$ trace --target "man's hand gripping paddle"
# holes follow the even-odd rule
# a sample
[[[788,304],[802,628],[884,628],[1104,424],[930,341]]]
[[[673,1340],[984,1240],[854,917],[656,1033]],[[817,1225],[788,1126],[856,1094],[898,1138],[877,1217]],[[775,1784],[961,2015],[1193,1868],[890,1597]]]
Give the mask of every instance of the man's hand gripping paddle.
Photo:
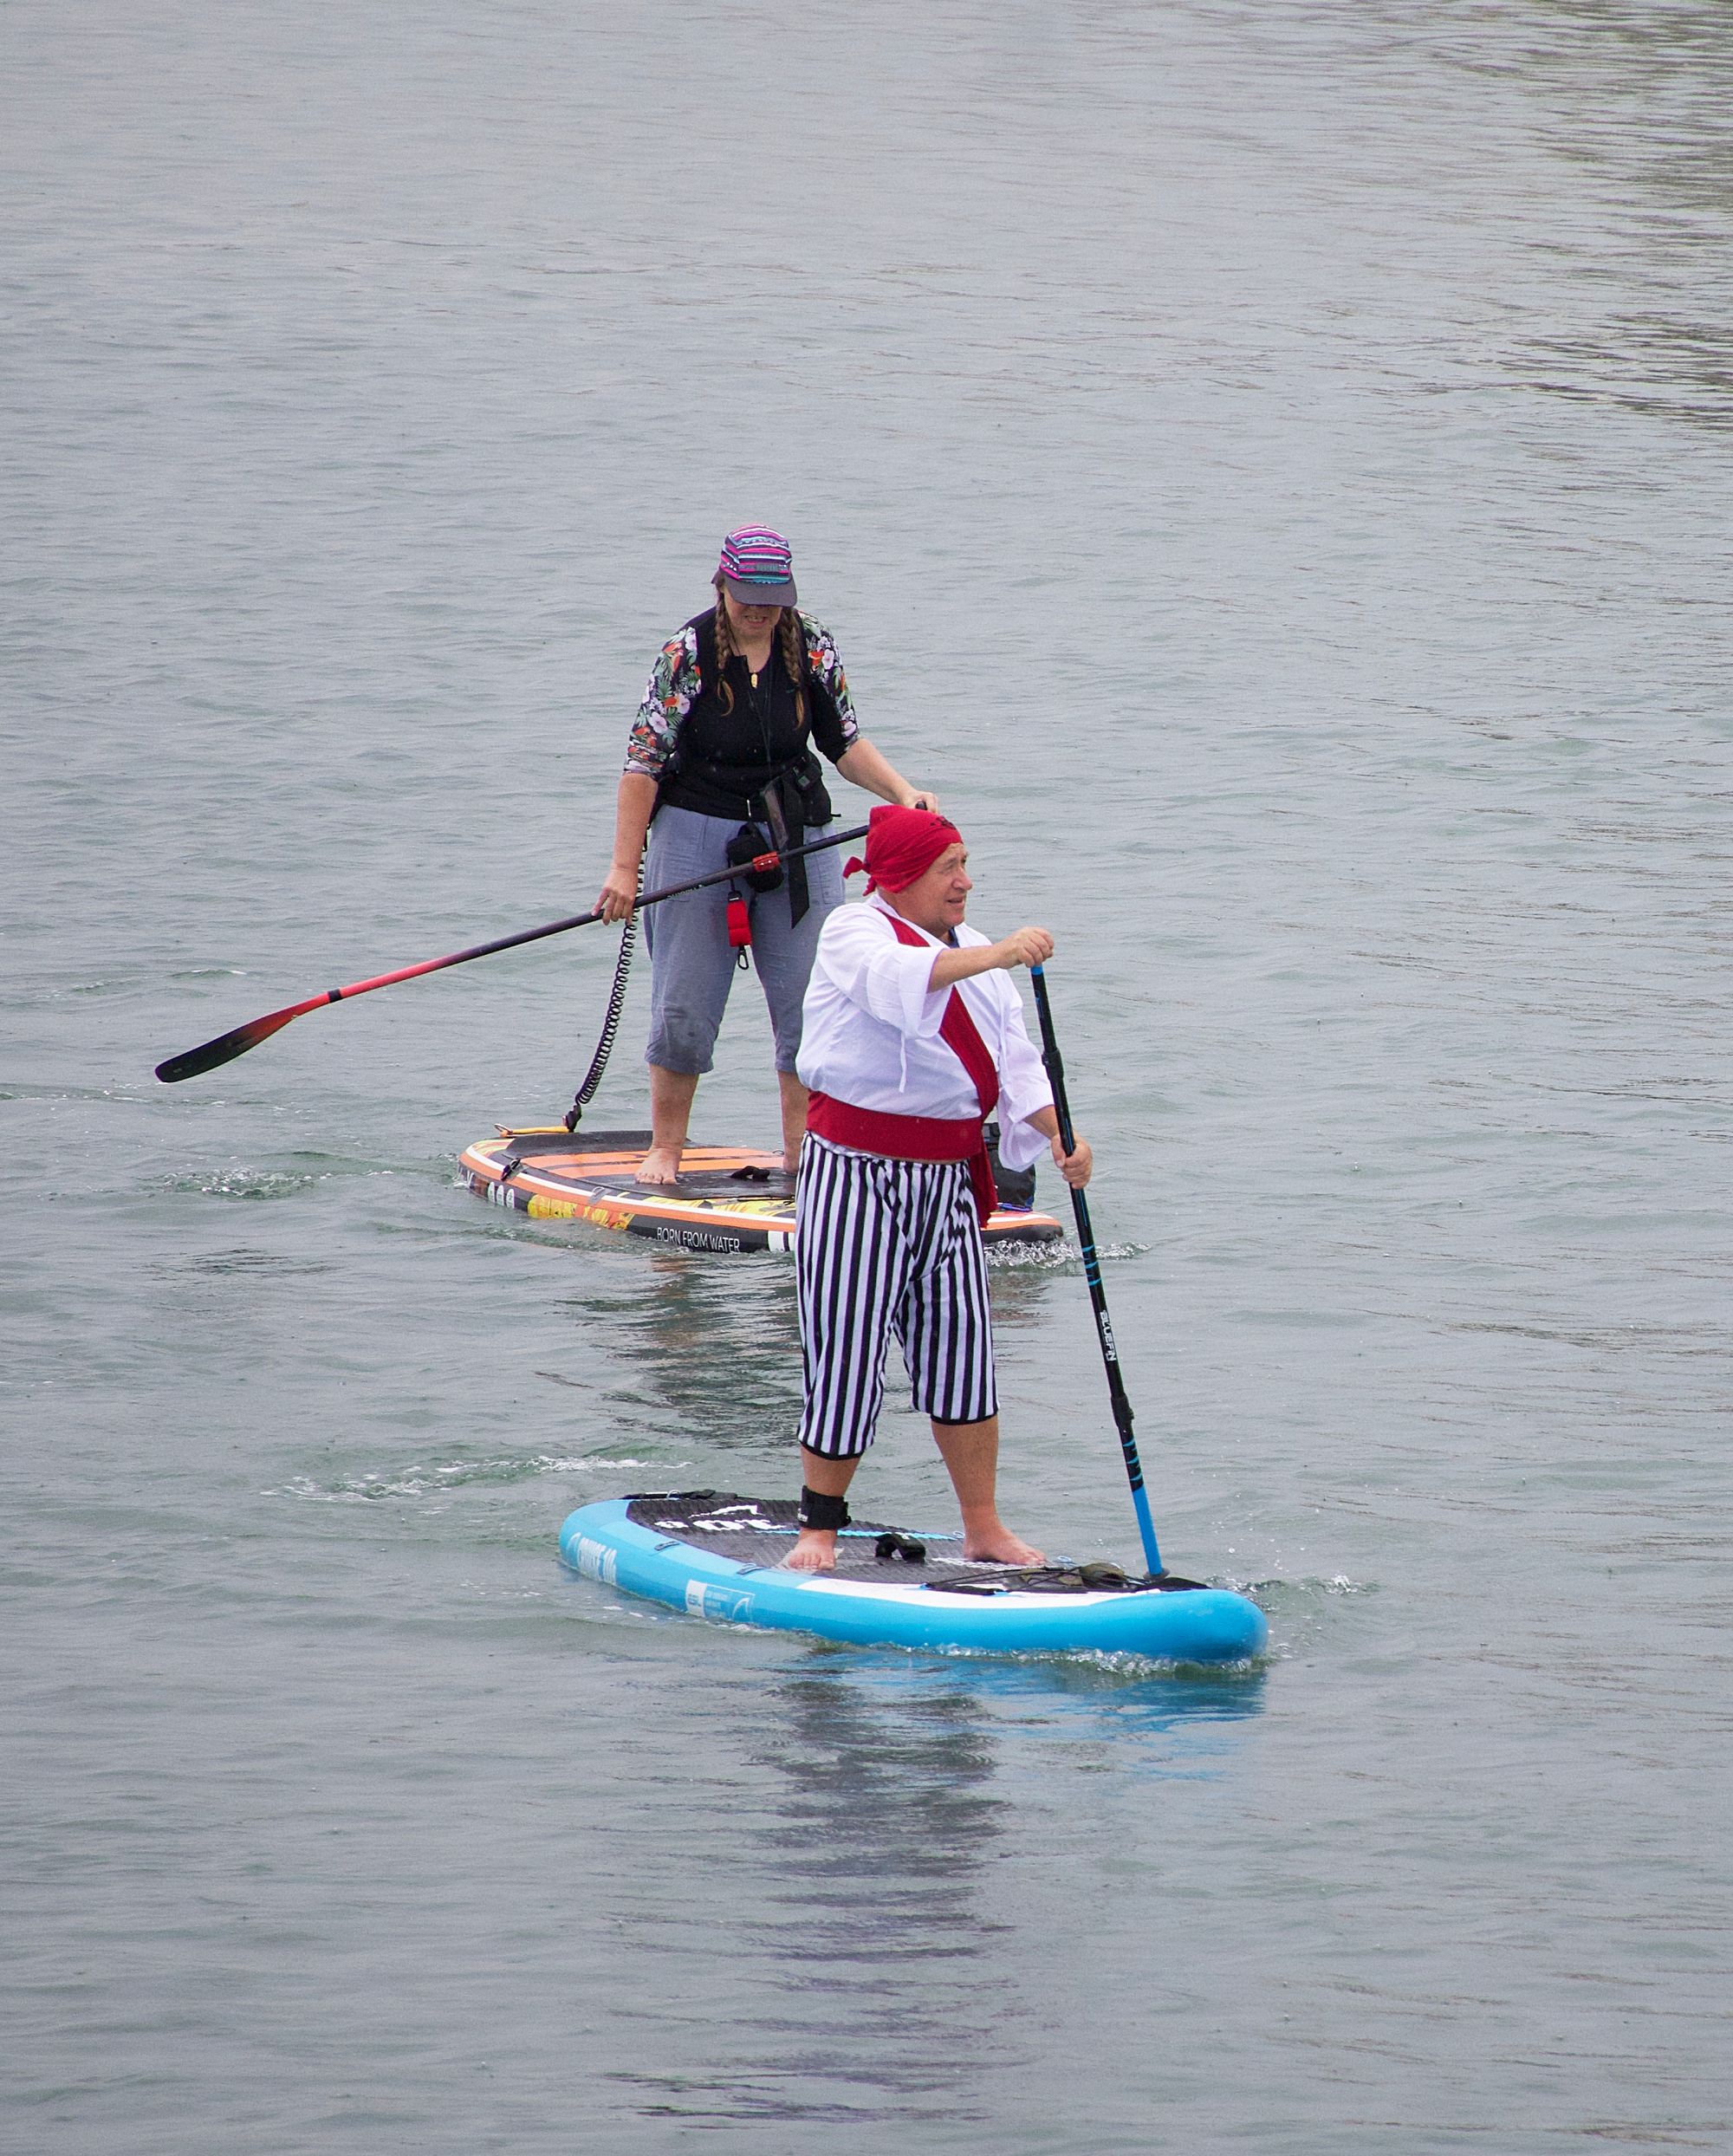
[[[297,1017],[318,1008],[592,924],[605,918],[599,909],[309,997],[303,1001],[256,1019],[196,1048],[171,1057],[156,1067],[155,1077],[168,1084],[201,1075],[245,1054]],[[797,847],[769,852],[743,867],[756,870],[770,870],[789,860],[861,839],[868,828],[863,825]],[[682,893],[735,880],[744,872],[739,863],[720,871],[639,896],[637,906],[646,906]]]
[[[1107,1381],[1113,1412],[1119,1434],[1149,1575],[1159,1578],[1164,1572],[1133,1435],[1132,1408],[1125,1388],[1100,1270],[1086,1197],[1082,1190],[1072,1186],[1070,1192]],[[1074,1150],[1074,1136],[1066,1094],[1062,1063],[1055,1033],[1042,965],[1036,964],[1030,968],[1043,1046],[1043,1061],[1051,1082],[1061,1144],[1068,1155]]]

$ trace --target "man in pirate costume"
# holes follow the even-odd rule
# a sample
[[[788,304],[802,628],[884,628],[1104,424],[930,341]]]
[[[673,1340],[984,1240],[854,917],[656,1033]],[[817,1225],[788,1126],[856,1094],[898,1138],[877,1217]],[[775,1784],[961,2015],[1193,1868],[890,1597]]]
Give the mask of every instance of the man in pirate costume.
[[[1064,1155],[1049,1082],[1026,1029],[1011,968],[1044,962],[1055,947],[1046,930],[1027,926],[996,942],[963,922],[970,883],[962,836],[946,818],[921,808],[890,807],[873,810],[864,865],[869,877],[866,904],[834,911],[824,923],[805,1000],[798,1075],[811,1094],[799,1179],[796,1257],[805,1394],[802,1427],[802,1529],[787,1563],[810,1571],[833,1569],[849,1481],[875,1433],[888,1338],[896,1336],[910,1374],[914,1408],[927,1413],[961,1506],[966,1556],[1027,1565],[1042,1556],[1000,1521],[996,1501],[998,1424],[988,1289],[980,1227],[994,1207],[993,1180],[982,1127],[996,1115],[1004,1165],[1026,1167],[1047,1143],[1067,1182],[1081,1188],[1090,1178],[1091,1150],[1081,1139]]]

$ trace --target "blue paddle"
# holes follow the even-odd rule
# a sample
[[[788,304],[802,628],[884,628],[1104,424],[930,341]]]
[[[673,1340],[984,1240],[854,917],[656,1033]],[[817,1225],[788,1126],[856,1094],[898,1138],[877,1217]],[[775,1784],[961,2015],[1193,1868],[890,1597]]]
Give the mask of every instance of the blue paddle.
[[[1069,1187],[1107,1381],[1113,1417],[1117,1427],[1149,1574],[1159,1578],[1164,1572],[1133,1435],[1132,1407],[1124,1386],[1085,1194],[1081,1188]],[[1074,1136],[1066,1093],[1062,1062],[1055,1036],[1042,966],[1037,963],[1030,968],[1043,1046],[1043,1061],[1051,1082],[1061,1144],[1067,1155],[1074,1150]]]

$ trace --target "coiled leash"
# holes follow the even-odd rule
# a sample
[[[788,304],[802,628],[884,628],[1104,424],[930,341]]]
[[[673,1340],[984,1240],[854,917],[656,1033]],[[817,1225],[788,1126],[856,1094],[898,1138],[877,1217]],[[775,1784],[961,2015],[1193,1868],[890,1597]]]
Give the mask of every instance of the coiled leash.
[[[638,916],[635,906],[623,924],[621,944],[601,1032],[587,1073],[562,1121],[567,1131],[574,1133],[584,1109],[599,1088],[620,1023],[626,985],[635,947]],[[643,860],[640,856],[635,895],[641,895],[643,887]]]

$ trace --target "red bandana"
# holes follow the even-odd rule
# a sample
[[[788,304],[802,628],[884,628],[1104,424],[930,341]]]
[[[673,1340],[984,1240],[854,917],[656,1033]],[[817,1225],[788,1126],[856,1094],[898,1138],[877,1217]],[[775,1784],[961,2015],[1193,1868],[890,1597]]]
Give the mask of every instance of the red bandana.
[[[900,892],[918,880],[950,847],[961,842],[961,834],[951,822],[934,811],[883,804],[871,810],[865,860],[852,856],[844,867],[846,877],[865,868],[869,877],[867,891]]]

